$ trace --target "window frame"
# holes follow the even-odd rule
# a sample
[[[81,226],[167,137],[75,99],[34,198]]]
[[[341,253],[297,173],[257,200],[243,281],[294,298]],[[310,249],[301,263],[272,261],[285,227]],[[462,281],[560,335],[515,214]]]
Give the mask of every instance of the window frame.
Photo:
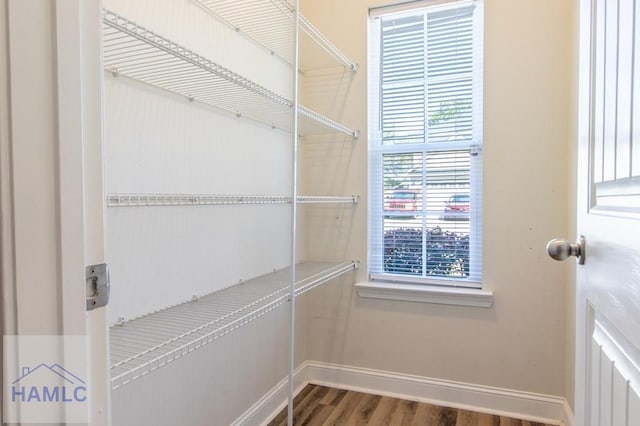
[[[370,9],[368,38],[369,62],[368,90],[369,96],[369,144],[368,148],[369,170],[369,211],[368,254],[369,280],[382,283],[417,284],[442,288],[460,287],[472,289],[482,289],[482,187],[483,85],[483,0],[432,0],[392,6]],[[382,43],[382,19],[390,17],[399,18],[415,15],[420,13],[424,15],[425,51],[427,32],[427,14],[459,7],[467,5],[474,5],[472,24],[473,39],[472,50],[472,130],[471,141],[428,142],[428,126],[425,122],[425,138],[422,143],[392,144],[384,144],[382,138],[382,83],[381,79],[382,69],[381,47]],[[384,268],[384,207],[382,162],[385,154],[420,153],[462,150],[470,150],[473,157],[469,192],[472,208],[469,219],[470,229],[470,266],[473,265],[473,270],[467,278],[433,277],[385,273]],[[427,76],[425,76],[424,93],[425,121],[428,122]]]

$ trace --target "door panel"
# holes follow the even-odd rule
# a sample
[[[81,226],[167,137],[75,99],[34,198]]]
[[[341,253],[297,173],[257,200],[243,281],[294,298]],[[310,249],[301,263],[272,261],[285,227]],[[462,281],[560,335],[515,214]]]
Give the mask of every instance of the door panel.
[[[592,168],[594,188],[596,195],[594,207],[601,207],[609,209],[640,211],[640,202],[638,194],[640,170],[640,164],[633,164],[640,159],[637,150],[640,146],[638,129],[640,125],[639,102],[634,93],[639,94],[637,84],[633,84],[638,75],[637,58],[638,45],[634,40],[640,37],[636,29],[639,12],[635,0],[621,0],[617,1],[597,1],[594,7],[595,11],[593,33],[594,40],[593,89],[593,99]],[[636,134],[636,140],[632,139],[632,133]]]
[[[603,112],[602,117],[596,116],[596,120],[603,119],[603,146],[602,181],[609,181],[615,179],[615,168],[616,154],[615,145],[616,119],[615,113],[616,103],[616,77],[617,37],[616,38],[617,24],[617,14],[618,10],[616,1],[603,1],[604,5],[602,13],[604,14],[602,21],[603,25],[595,29],[599,32],[603,32],[603,45],[598,45],[597,50],[602,50],[603,54],[604,64],[603,62],[604,72],[602,75],[604,79],[603,90]],[[600,134],[595,136],[599,138]]]
[[[613,337],[609,332],[612,328],[596,320],[594,324],[594,331],[592,335],[591,355],[592,363],[592,375],[595,379],[592,383],[591,395],[592,405],[592,424],[605,425],[617,425],[630,426],[639,424],[632,422],[635,415],[632,401],[638,400],[639,396],[633,385],[640,383],[640,371],[630,355],[620,346],[619,342],[625,339],[621,336]]]
[[[640,84],[636,84],[640,81],[640,31],[637,30],[637,26],[640,25],[640,8],[636,0],[635,6],[634,23],[633,25],[634,29],[634,50],[633,54],[634,60],[633,72],[632,77],[634,82],[632,96],[632,108],[634,119],[632,130],[632,154],[631,158],[632,172],[634,176],[640,175],[640,128],[638,114],[640,111]]]
[[[640,166],[638,160],[640,118],[637,88],[640,84],[638,45],[640,0],[581,0],[579,89],[578,214],[578,232],[587,236],[586,264],[578,268],[576,295],[576,425],[612,425],[630,426],[639,424],[637,404],[640,385],[640,244]]]

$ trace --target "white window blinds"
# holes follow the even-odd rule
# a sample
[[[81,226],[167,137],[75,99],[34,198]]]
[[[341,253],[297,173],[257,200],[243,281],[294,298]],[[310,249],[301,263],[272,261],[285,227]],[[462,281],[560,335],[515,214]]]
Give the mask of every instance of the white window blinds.
[[[378,9],[370,21],[369,60],[369,269],[371,279],[478,287],[481,279],[482,87],[482,30],[481,1],[439,2],[436,6],[390,13]]]

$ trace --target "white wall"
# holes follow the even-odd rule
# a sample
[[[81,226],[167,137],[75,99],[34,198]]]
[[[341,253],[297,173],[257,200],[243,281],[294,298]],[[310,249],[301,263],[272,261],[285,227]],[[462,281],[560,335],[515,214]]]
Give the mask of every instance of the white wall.
[[[550,261],[544,250],[547,240],[568,233],[569,158],[573,120],[575,2],[551,0],[485,0],[484,171],[484,288],[495,291],[495,305],[489,309],[362,299],[356,296],[353,285],[327,285],[310,296],[308,313],[309,359],[559,396],[569,395],[567,350],[572,336],[567,333],[567,272],[570,265]],[[311,107],[330,105],[342,121],[361,130],[361,138],[355,143],[306,146],[307,191],[312,192],[332,192],[363,195],[363,201],[354,214],[307,215],[308,254],[313,257],[345,257],[363,260],[358,279],[367,279],[366,197],[367,189],[366,93],[367,7],[390,3],[372,0],[349,1],[329,0],[319,2],[303,0],[303,13],[361,67],[340,98],[323,99],[317,90],[308,98]],[[346,232],[331,239],[322,231],[329,222]],[[347,170],[334,175],[333,170]]]
[[[229,425],[276,384],[286,377],[288,361],[288,328],[282,325],[288,322],[288,309],[278,309],[202,348],[156,371],[114,391],[112,395],[113,416],[112,425],[168,426],[183,425],[195,426]],[[299,353],[298,359],[304,360],[304,353]]]
[[[123,77],[115,77],[105,71],[105,105],[106,193],[220,194],[289,195],[291,191],[291,136],[283,132],[220,112],[210,107]],[[108,320],[111,325],[121,317],[128,319],[187,300],[287,266],[289,262],[290,207],[286,205],[243,205],[235,206],[160,207],[113,207],[108,210],[107,249],[112,279],[112,299],[108,308]],[[272,90],[290,97],[293,76],[289,67],[216,19],[193,1],[127,1],[109,0],[104,7],[140,25],[190,49]]]
[[[121,77],[115,78],[105,72],[106,187],[108,193],[223,194],[288,195],[291,187],[290,136],[252,122],[222,115],[207,107]],[[202,295],[289,265],[290,205],[271,205],[148,207],[112,207],[108,209],[107,250],[112,279],[112,298],[108,310],[110,325],[122,316],[128,319],[190,299],[194,295]]]
[[[105,97],[106,193],[119,193],[291,195],[292,135],[221,112],[211,107],[105,71]],[[108,318],[111,325],[121,316],[128,319],[190,299],[287,266],[290,262],[291,205],[109,207],[107,218],[107,251],[112,283]],[[286,376],[288,356],[289,304],[280,308],[165,367],[113,391],[113,425],[229,424]],[[105,7],[290,99],[293,75],[291,68],[217,20],[191,0],[134,1],[106,0]],[[305,333],[300,333],[296,352],[297,364],[306,359]],[[300,315],[299,330],[305,330],[306,318]]]

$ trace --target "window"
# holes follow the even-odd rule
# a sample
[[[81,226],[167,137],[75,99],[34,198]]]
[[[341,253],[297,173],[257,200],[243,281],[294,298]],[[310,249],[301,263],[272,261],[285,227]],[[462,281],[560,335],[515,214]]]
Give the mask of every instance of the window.
[[[479,288],[481,284],[482,98],[482,0],[418,2],[423,6],[407,10],[407,4],[371,10],[369,37],[369,271],[371,280],[456,286]]]

